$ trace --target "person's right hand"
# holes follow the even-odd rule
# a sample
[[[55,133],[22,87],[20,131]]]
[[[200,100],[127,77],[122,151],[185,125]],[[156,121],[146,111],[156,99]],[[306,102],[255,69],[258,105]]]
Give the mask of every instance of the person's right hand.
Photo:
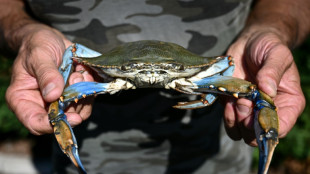
[[[62,60],[62,55],[67,47],[72,43],[68,40],[58,31],[42,24],[31,24],[23,29],[24,35],[17,57],[13,65],[11,83],[6,92],[6,96],[7,104],[16,115],[17,117],[32,134],[39,135],[52,132],[52,128],[49,122],[47,112],[48,103],[55,101],[60,97],[64,87],[64,81],[61,75],[58,71],[58,67]],[[67,118],[72,127],[79,124],[84,120],[88,118],[91,112],[91,104],[86,104],[75,107],[70,107],[66,112]],[[92,77],[87,73],[74,72],[69,79],[69,84],[70,84],[82,81],[93,81]],[[83,66],[77,66],[76,71],[83,70]]]

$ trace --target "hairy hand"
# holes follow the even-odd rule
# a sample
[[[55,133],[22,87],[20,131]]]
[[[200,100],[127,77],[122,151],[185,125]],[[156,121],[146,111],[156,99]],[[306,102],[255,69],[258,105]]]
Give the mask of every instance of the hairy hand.
[[[11,83],[6,92],[6,99],[9,106],[19,119],[31,133],[38,135],[52,132],[52,128],[48,120],[47,109],[48,103],[57,100],[60,96],[63,90],[65,84],[61,75],[58,71],[58,67],[62,60],[63,51],[72,43],[63,37],[64,36],[57,31],[41,24],[33,24],[24,29],[26,33],[13,66]],[[83,105],[75,108],[71,107],[67,110],[67,114],[69,123],[74,126],[80,123],[90,115],[91,109],[91,104],[87,105]],[[70,78],[69,82],[70,84],[82,81],[88,81],[93,80],[91,76],[86,73],[80,74],[82,73],[74,72]],[[82,66],[76,68],[77,71],[81,70]]]
[[[227,53],[235,58],[236,69],[233,76],[250,81],[255,84],[263,91],[272,97],[278,110],[279,121],[280,123],[279,138],[284,137],[292,128],[305,106],[305,99],[300,86],[300,78],[291,52],[281,39],[281,36],[277,35],[277,33],[271,30],[266,30],[249,34],[247,33],[242,35],[236,42],[232,44]],[[257,145],[255,141],[255,137],[253,127],[253,104],[247,100],[243,99],[239,99],[237,100],[227,102],[224,115],[225,126],[228,134],[233,140],[239,140],[243,138],[245,142],[253,146]]]

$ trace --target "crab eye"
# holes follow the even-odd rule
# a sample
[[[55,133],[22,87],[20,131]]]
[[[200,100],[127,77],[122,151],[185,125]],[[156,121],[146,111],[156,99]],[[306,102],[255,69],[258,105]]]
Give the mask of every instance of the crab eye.
[[[126,71],[126,69],[127,71],[126,66],[122,65],[121,68],[122,71]]]
[[[179,70],[184,70],[184,65],[180,65]]]

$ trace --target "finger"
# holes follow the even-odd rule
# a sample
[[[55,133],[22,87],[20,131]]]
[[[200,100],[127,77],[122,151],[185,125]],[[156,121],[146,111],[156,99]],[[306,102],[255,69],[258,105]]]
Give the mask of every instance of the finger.
[[[82,73],[78,72],[73,72],[70,76],[69,81],[69,85],[73,85],[72,84],[85,81],[84,79],[84,75],[83,77]]]
[[[238,127],[237,119],[236,118],[236,114],[234,108],[233,102],[232,101],[228,101],[225,106],[224,113],[224,121],[225,129],[227,133],[227,134],[231,139],[236,140],[240,140],[242,137],[240,131]]]
[[[277,87],[279,84],[281,80],[283,75],[286,71],[291,65],[293,61],[293,58],[291,53],[289,49],[283,45],[279,45],[268,52],[266,53],[264,62],[256,77],[256,81],[257,81],[259,89],[260,89],[265,92],[271,97],[275,97],[277,93]],[[281,57],[280,61],[279,57]]]
[[[245,143],[251,146],[257,146],[256,138],[255,135],[254,130],[249,129],[243,125],[245,124],[244,122],[240,122],[240,127],[239,125],[240,131],[240,132]]]
[[[73,102],[66,112],[67,116],[68,116],[68,120],[72,120],[68,122],[70,123],[70,124],[75,125],[79,124],[87,119],[88,119],[91,114],[92,108],[92,104],[94,100],[94,97],[86,97],[88,98],[78,100],[78,103]],[[71,118],[71,114],[74,114],[72,113],[76,113],[76,115],[73,115]]]
[[[254,121],[253,114],[253,105],[252,101],[245,99],[238,99],[236,102],[235,107],[235,111],[236,125],[238,132],[238,136],[244,140],[244,142],[252,146],[257,146],[256,139],[253,127],[253,119]]]
[[[88,98],[78,100],[78,103],[72,103],[72,104],[67,110],[68,113],[79,113],[76,115],[68,116],[69,120],[68,118],[70,124],[75,125],[82,123],[80,122],[86,120],[90,115],[91,114],[93,99],[93,97],[86,97]],[[69,84],[71,85],[75,83],[86,81],[84,76],[85,72],[81,73],[79,72],[75,72],[73,73],[72,73],[69,80]],[[86,77],[88,77],[87,74]]]
[[[80,64],[78,64],[75,69],[76,71],[81,72],[82,72],[81,74],[83,75],[84,81],[94,81],[94,79],[91,72],[92,72],[90,68],[89,70],[89,68],[84,66]]]
[[[52,133],[53,131],[48,119],[47,113],[44,107],[44,101],[38,97],[36,96],[40,96],[40,92],[39,91],[29,90],[15,90],[18,89],[13,85],[8,88],[6,94],[6,98],[11,109],[13,110],[17,117],[31,133],[36,135],[40,135],[48,133]]]
[[[244,142],[252,146],[257,146],[256,139],[253,126],[254,117],[253,112],[253,102],[247,99],[238,99],[236,102],[236,117],[238,121],[238,125],[241,136],[243,138]]]
[[[72,127],[74,127],[82,123],[83,119],[82,118],[78,113],[74,112],[66,112],[67,120],[71,126]]]
[[[279,93],[276,97],[275,100],[275,105],[277,106],[278,110],[277,112],[279,117],[280,127],[279,133],[279,137],[283,137],[291,130],[297,119],[304,109],[306,103],[305,98],[301,89],[299,77],[297,69],[295,64],[293,63],[292,65],[283,76],[283,79],[280,84],[278,89]]]
[[[243,99],[238,99],[236,102],[236,108],[235,113],[236,111],[236,116],[238,123],[242,123],[241,122],[244,124],[240,125],[240,126],[244,127],[250,130],[253,130],[253,102],[247,99],[241,98]]]
[[[30,73],[34,75],[38,82],[43,97],[47,102],[51,102],[57,100],[55,99],[59,98],[63,90],[64,86],[64,81],[62,76],[58,71],[57,60],[55,59],[60,59],[61,55],[60,53],[58,54],[54,54],[46,52],[42,51],[44,50],[33,49],[27,59],[27,67],[30,71]],[[54,58],[57,57],[59,58]]]
[[[95,97],[91,96],[92,97],[87,97],[87,98],[82,100],[81,102],[81,106],[83,107],[81,107],[79,112],[80,116],[82,119],[84,121],[89,118],[92,112],[92,105],[94,101]]]

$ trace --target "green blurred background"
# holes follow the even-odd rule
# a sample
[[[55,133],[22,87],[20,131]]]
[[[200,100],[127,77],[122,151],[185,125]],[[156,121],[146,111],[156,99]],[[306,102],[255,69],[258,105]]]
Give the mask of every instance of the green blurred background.
[[[310,110],[309,106],[306,106],[305,110],[298,120],[295,126],[289,134],[283,139],[281,139],[274,156],[270,173],[310,173]],[[10,82],[11,67],[13,63],[13,59],[6,56],[0,56],[0,126],[0,141],[4,141],[8,139],[28,139],[33,137],[19,122],[11,111],[7,107],[5,99],[5,92]],[[301,78],[301,85],[307,101],[310,101],[310,36],[302,45],[293,51],[294,56]],[[253,170],[257,165],[258,153],[257,148],[254,152]]]

